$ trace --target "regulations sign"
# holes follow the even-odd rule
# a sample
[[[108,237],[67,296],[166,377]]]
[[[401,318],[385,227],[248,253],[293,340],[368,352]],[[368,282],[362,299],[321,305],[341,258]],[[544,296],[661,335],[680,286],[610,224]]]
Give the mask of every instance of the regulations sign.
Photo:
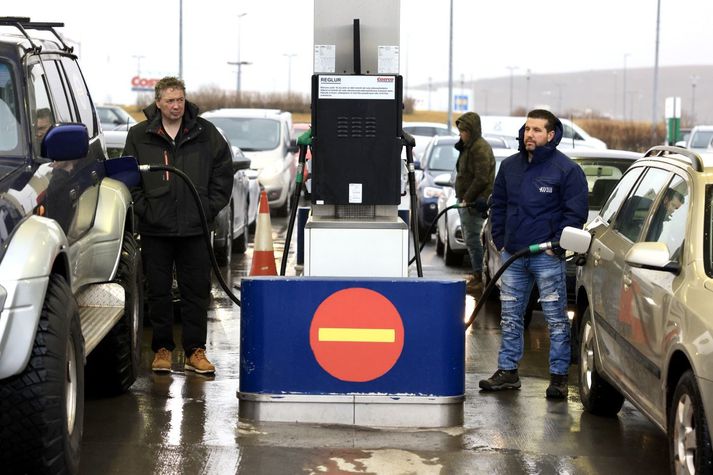
[[[340,380],[354,382],[364,382],[373,380],[387,373],[400,357],[404,342],[404,330],[401,317],[393,304],[380,293],[364,288],[350,288],[335,292],[321,303],[314,314],[310,328],[310,346],[319,365],[332,376]]]
[[[363,99],[394,100],[396,96],[396,76],[338,75],[321,75],[318,79],[318,99]]]

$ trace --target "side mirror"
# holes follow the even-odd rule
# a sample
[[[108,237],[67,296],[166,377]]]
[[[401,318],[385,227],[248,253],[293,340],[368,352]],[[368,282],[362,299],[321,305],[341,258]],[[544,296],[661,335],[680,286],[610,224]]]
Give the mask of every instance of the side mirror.
[[[451,174],[449,173],[445,173],[439,175],[434,178],[434,183],[439,186],[447,186],[451,187],[453,186],[453,182],[451,180]]]
[[[251,161],[249,158],[245,157],[240,157],[232,162],[233,173],[235,173],[240,170],[250,169]]]
[[[297,144],[296,139],[290,139],[290,143],[288,147],[288,152],[291,153],[297,153],[299,152],[299,148]]]
[[[414,168],[417,170],[422,170],[421,164],[420,160],[414,160],[413,165],[414,163]]]
[[[85,124],[75,123],[65,123],[52,126],[46,134],[42,141],[41,148],[41,156],[56,161],[65,161],[81,159],[87,156],[88,152],[89,142],[88,132]]]
[[[671,261],[668,248],[665,243],[657,242],[640,242],[634,244],[629,250],[625,256],[625,262],[633,267],[652,270],[659,270],[678,274],[681,269],[679,262]]]
[[[591,241],[592,235],[587,231],[569,226],[565,227],[560,237],[559,246],[565,250],[577,253],[584,253],[588,251]]]

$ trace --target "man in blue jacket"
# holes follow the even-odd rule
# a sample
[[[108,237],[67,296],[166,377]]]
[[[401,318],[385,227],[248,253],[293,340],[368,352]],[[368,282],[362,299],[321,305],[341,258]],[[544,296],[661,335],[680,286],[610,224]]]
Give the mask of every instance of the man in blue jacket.
[[[528,113],[526,122],[519,132],[519,152],[503,161],[495,180],[490,213],[493,241],[502,254],[503,263],[519,250],[532,244],[559,240],[562,231],[567,225],[580,228],[585,224],[588,212],[588,188],[585,175],[580,167],[556,148],[564,134],[561,122],[549,111],[538,109]],[[519,258],[502,274],[500,291],[502,339],[498,359],[498,369],[490,378],[479,381],[480,388],[486,391],[521,388],[517,368],[523,353],[523,316],[533,281],[537,284],[542,308],[549,328],[550,340],[549,366],[550,370],[550,384],[546,391],[547,398],[564,399],[568,392],[567,380],[570,361],[570,327],[566,312],[565,262],[562,249]]]

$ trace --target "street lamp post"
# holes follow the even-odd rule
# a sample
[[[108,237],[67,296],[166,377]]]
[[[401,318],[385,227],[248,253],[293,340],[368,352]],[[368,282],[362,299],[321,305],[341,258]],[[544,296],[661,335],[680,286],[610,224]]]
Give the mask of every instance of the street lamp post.
[[[449,53],[448,76],[448,104],[447,123],[448,131],[450,132],[452,128],[453,93],[453,0],[450,0],[449,32]]]
[[[622,88],[623,92],[622,93],[623,97],[622,104],[623,113],[622,117],[625,121],[627,120],[626,107],[627,85],[626,86],[627,64],[627,59],[630,54],[626,53],[623,58],[624,58],[623,66],[622,79]]]
[[[526,97],[525,106],[526,112],[529,112],[529,104],[530,86],[531,70],[528,68],[526,71]]]
[[[237,61],[233,64],[237,65],[237,78],[236,89],[238,97],[240,96],[241,92],[241,66],[249,63],[241,62],[241,18],[245,16],[248,13],[240,13],[237,15],[238,23],[238,30],[237,35],[238,39],[237,46]]]
[[[652,120],[651,131],[652,143],[656,143],[657,139],[657,130],[656,126],[658,118],[657,104],[658,86],[659,51],[660,21],[660,11],[661,1],[657,0],[656,30],[654,74],[653,89]]]
[[[700,77],[697,75],[693,75],[690,77],[691,81],[691,107],[690,118],[691,126],[695,125],[695,92],[698,78]]]
[[[511,115],[513,111],[513,71],[519,68],[515,66],[506,66],[506,69],[509,69],[510,73],[509,90],[509,108],[508,115]]]
[[[178,77],[181,78],[183,77],[183,0],[179,0],[179,47],[178,70]]]
[[[283,54],[283,56],[287,57],[288,61],[288,89],[287,87],[288,94],[288,98],[291,94],[291,66],[292,58],[296,56],[296,54],[292,53],[288,54]]]

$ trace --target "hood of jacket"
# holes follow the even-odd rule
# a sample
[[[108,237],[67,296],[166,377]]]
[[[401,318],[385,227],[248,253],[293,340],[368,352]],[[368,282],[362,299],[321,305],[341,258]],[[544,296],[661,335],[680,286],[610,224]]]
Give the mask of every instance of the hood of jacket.
[[[550,157],[555,151],[563,136],[563,126],[560,120],[556,117],[554,128],[555,136],[551,141],[542,146],[537,147],[532,153],[532,163],[538,163]],[[527,151],[525,148],[524,137],[525,123],[519,130],[518,136],[519,146],[518,148],[519,152],[527,157]]]
[[[472,112],[467,112],[461,116],[455,121],[457,128],[465,130],[470,133],[470,138],[469,142],[463,145],[467,146],[475,141],[482,136],[481,120],[479,114]]]

